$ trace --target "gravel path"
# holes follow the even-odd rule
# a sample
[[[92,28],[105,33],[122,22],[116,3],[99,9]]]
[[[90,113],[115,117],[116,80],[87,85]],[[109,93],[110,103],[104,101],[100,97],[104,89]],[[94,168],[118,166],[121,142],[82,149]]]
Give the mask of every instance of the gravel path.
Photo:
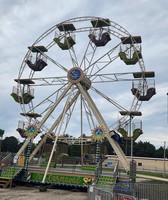
[[[26,187],[20,187],[19,185],[19,187],[3,189],[0,188],[0,200],[87,200],[87,193],[83,192],[74,192],[66,190],[52,189],[47,189],[47,191],[45,192],[40,192],[38,188]]]

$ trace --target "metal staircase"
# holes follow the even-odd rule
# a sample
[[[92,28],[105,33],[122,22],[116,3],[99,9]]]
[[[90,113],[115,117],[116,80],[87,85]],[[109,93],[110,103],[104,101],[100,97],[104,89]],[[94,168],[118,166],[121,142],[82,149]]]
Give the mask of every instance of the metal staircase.
[[[0,177],[0,188],[5,188],[13,186],[12,185],[12,179],[4,178]]]
[[[9,160],[9,159],[12,155],[12,153],[8,153],[5,157],[2,158],[2,160],[0,160],[0,163],[4,163]]]
[[[15,177],[19,174],[22,169],[23,168],[17,167],[10,167],[6,168],[2,173],[1,171],[0,178],[0,187],[3,188],[10,187],[12,186],[12,182]]]

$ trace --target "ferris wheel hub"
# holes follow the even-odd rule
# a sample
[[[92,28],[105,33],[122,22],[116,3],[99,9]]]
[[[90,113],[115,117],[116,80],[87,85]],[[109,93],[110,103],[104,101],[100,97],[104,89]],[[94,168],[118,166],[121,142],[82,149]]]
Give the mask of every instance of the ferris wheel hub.
[[[89,78],[87,77],[86,76],[83,72],[81,68],[77,67],[75,67],[71,68],[68,72],[68,76],[67,74],[69,82],[71,82],[73,84],[81,83],[82,87],[83,86],[88,90],[90,88],[91,84],[91,82]]]
[[[68,79],[71,83],[75,84],[80,82],[84,77],[84,74],[81,68],[78,67],[75,67],[71,68],[68,72]]]

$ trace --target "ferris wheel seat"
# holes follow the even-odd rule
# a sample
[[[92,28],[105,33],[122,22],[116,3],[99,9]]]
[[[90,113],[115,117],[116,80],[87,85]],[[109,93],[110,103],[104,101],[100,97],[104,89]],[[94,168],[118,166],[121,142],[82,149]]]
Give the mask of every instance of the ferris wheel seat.
[[[72,31],[76,30],[76,29],[74,25],[70,23],[66,24],[61,24],[56,27],[61,31]]]
[[[118,131],[123,137],[126,141],[128,138],[128,132],[123,128],[119,128]]]
[[[89,34],[88,36],[93,43],[98,47],[99,46],[105,46],[111,39],[109,33],[105,32],[106,33],[103,33],[100,39],[96,39],[96,36],[93,34]]]
[[[30,79],[14,79],[15,82],[25,85],[34,84],[36,83]]]
[[[27,60],[25,61],[30,68],[34,71],[39,71],[43,70],[44,67],[48,65],[47,64],[43,59],[39,59],[34,63],[33,63],[29,60]]]
[[[118,130],[125,140],[129,140],[133,139],[135,141],[142,133],[143,135],[143,131],[139,128],[134,129],[133,134],[132,136],[128,136],[128,132],[123,128],[119,128]]]
[[[142,56],[142,55],[140,51],[136,51],[135,53],[134,51],[132,58],[129,58],[127,57],[125,52],[119,52],[119,55],[120,59],[124,61],[125,63],[125,64],[129,65],[133,65],[137,63],[140,58],[141,60]]]
[[[74,40],[71,36],[68,37],[64,39],[64,43],[63,41],[62,43],[60,38],[55,38],[53,39],[59,47],[63,50],[67,50],[71,48],[74,44],[76,44]]]
[[[133,95],[137,97],[138,100],[139,98],[139,101],[149,101],[152,97],[152,96],[156,94],[156,89],[152,87],[153,88],[148,88],[146,94],[145,95],[141,95],[141,92],[136,88],[132,88],[131,90]]]
[[[133,133],[133,139],[136,140],[142,133],[143,135],[143,131],[139,128],[138,128],[134,130]]]
[[[22,138],[27,138],[27,134],[26,136],[25,131],[26,133],[25,129],[19,128],[17,128],[16,131],[18,131],[18,132]]]
[[[41,117],[41,114],[36,113],[32,112],[27,112],[29,113],[19,113],[24,116],[25,116],[36,119],[37,117]]]
[[[12,93],[11,95],[13,98],[17,103],[26,104],[30,103],[31,100],[34,99],[34,96],[29,93],[24,93],[22,96],[22,97],[16,93]]]
[[[153,71],[147,71],[143,72],[134,72],[133,74],[134,78],[150,78],[155,77],[155,72]]]
[[[133,36],[131,37],[121,37],[122,44],[131,44],[138,43],[142,43],[141,36]]]
[[[47,47],[41,46],[28,46],[28,49],[32,51],[30,52],[37,53],[46,52],[49,50],[45,48]]]
[[[96,20],[92,20],[91,22],[93,27],[95,28],[99,28],[105,26],[110,26],[111,24],[110,25],[110,20],[108,19],[100,19]]]

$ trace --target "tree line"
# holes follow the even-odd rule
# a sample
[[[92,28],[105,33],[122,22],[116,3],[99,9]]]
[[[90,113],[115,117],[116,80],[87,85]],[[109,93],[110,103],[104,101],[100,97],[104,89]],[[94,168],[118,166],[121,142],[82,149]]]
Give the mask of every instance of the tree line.
[[[136,142],[133,142],[133,156],[142,157],[162,158],[164,158],[164,154],[166,159],[167,157],[168,159],[168,148],[164,149],[164,148],[165,147],[161,146],[158,148],[157,148],[152,144],[149,142],[145,142],[140,141]],[[21,142],[16,138],[13,136],[9,137],[7,137],[0,141],[0,151],[3,152],[8,152],[17,153],[23,144],[23,142]],[[68,152],[70,156],[80,156],[80,150],[81,150],[80,146],[74,146],[68,145]],[[129,141],[121,143],[120,144],[120,145],[125,155],[129,156],[131,153],[131,142]],[[106,148],[106,152],[108,155],[112,155],[116,153],[114,151],[107,139],[104,139],[101,146]],[[36,146],[37,144],[32,143],[32,151]],[[51,144],[52,144],[52,140],[48,138],[47,142]],[[91,145],[95,146],[94,145],[96,146],[96,143],[95,143]]]

